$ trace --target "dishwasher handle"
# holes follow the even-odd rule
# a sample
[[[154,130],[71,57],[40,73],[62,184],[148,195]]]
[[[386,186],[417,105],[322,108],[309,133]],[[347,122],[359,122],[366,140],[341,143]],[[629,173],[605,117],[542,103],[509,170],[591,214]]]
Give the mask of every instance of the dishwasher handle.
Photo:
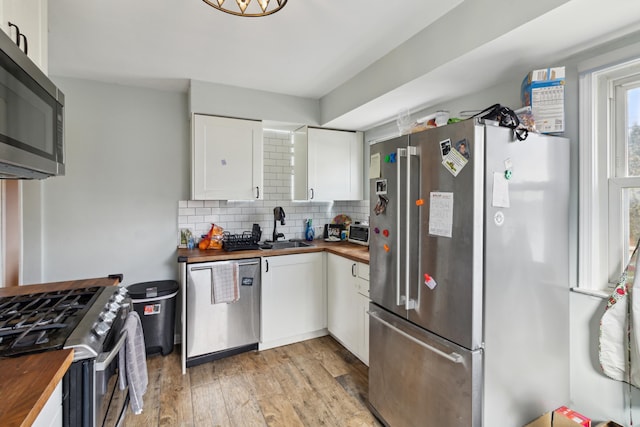
[[[236,261],[218,261],[215,263],[236,263],[239,267],[244,266],[259,265],[259,261],[242,262]],[[209,264],[202,266],[191,266],[189,267],[190,271],[212,270],[212,267],[210,263]]]

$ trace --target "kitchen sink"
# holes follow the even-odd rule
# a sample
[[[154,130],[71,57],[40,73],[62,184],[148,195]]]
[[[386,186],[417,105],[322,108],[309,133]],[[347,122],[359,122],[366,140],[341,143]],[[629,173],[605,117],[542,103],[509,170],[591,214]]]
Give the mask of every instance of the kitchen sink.
[[[279,242],[265,242],[265,244],[261,246],[261,249],[281,249],[298,248],[312,247],[316,246],[310,243],[298,241],[281,241]]]

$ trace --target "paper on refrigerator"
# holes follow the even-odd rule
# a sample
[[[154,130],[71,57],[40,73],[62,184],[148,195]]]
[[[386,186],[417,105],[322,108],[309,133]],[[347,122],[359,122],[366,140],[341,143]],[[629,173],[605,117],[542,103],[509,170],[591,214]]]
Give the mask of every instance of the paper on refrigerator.
[[[431,192],[430,195],[429,218],[429,235],[447,237],[452,237],[453,213],[453,193],[449,192]]]

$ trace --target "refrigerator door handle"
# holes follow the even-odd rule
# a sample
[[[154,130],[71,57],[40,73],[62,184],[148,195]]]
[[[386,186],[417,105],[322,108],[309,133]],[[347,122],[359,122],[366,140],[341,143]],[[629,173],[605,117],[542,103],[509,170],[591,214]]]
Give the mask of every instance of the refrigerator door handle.
[[[396,278],[395,282],[396,284],[396,305],[399,306],[405,304],[406,297],[401,294],[401,271],[402,251],[400,250],[402,241],[401,238],[401,221],[399,220],[402,209],[401,199],[400,195],[402,190],[400,160],[401,157],[407,157],[407,148],[398,148],[397,151],[398,167],[396,168],[397,174],[397,193],[396,191],[398,219],[396,222]]]
[[[417,150],[415,146],[408,146],[407,149],[406,197],[406,226],[405,249],[406,258],[405,267],[405,310],[413,310],[416,306],[416,301],[410,298],[411,268],[409,260],[411,236],[411,175],[411,156],[417,156]]]
[[[436,348],[431,346],[412,336],[384,320],[374,312],[368,311],[369,316],[373,317],[380,322],[394,331],[418,345],[454,363],[464,363],[464,358],[460,354],[453,352],[448,354]]]

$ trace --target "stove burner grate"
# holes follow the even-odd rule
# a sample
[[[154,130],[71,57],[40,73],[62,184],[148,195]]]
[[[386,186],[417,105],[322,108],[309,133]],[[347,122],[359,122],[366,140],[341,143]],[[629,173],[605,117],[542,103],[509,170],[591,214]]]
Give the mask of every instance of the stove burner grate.
[[[0,356],[9,356],[60,348],[103,289],[99,287],[40,293],[0,298]]]

